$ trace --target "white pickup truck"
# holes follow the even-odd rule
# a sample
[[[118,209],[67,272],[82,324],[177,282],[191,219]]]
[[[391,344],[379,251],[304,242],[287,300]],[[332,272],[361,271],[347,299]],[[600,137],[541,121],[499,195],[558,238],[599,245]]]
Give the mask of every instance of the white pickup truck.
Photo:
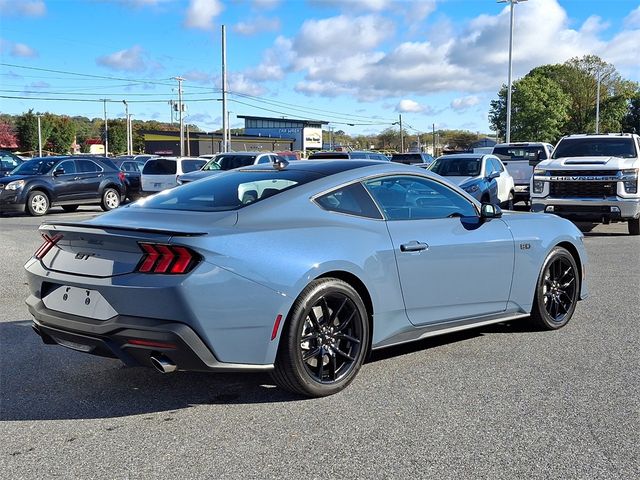
[[[514,203],[520,201],[529,202],[530,192],[530,182],[533,171],[533,165],[538,161],[549,159],[553,150],[553,145],[541,142],[516,142],[514,143],[508,143],[496,144],[493,148],[492,154],[497,156],[501,160],[508,172],[514,178]]]
[[[531,211],[553,213],[577,222],[585,222],[590,225],[604,223],[627,221],[630,235],[640,235],[640,193],[638,185],[638,175],[640,168],[640,137],[635,134],[624,133],[600,135],[572,135],[563,137],[557,145],[550,159],[536,164],[531,183]]]

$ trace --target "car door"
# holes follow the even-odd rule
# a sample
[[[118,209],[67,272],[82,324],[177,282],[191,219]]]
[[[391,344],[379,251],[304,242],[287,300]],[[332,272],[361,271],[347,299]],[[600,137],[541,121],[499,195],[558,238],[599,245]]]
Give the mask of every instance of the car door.
[[[467,318],[495,314],[505,310],[509,299],[514,263],[514,240],[505,223],[500,219],[481,220],[473,203],[462,195],[443,183],[427,177],[408,175],[375,178],[364,183],[383,212],[392,241],[406,309],[410,321],[415,325],[433,324]]]
[[[80,196],[77,198],[88,199],[96,199],[100,198],[100,185],[103,175],[103,168],[91,160],[87,159],[78,159],[76,161],[79,168],[79,184]]]
[[[53,168],[53,188],[55,197],[52,201],[61,202],[79,199],[79,190],[77,167],[75,160],[66,160],[61,162]]]
[[[497,185],[497,196],[500,203],[506,202],[508,197],[511,186],[509,183],[509,179],[504,167],[499,161],[493,158],[489,158],[488,161],[492,166],[491,171],[499,173],[499,177],[495,178]]]

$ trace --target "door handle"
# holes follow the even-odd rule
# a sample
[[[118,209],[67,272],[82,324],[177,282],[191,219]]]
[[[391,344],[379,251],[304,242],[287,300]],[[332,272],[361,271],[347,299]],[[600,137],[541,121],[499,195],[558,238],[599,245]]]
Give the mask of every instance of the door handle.
[[[416,252],[426,250],[428,249],[428,244],[416,241],[412,241],[410,242],[405,244],[401,244],[400,247],[401,252]]]
[[[80,180],[80,177],[74,177],[73,181],[74,180]]]

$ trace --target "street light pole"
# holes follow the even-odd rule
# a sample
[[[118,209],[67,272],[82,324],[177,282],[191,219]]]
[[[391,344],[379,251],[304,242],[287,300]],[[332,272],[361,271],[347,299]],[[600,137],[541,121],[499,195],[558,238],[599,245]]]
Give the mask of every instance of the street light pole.
[[[126,127],[127,147],[127,155],[131,155],[130,146],[130,138],[129,121],[128,104],[126,100],[123,100],[123,104],[125,105],[125,113]]]
[[[222,151],[226,152],[230,149],[228,148],[229,134],[228,130],[227,97],[227,87],[226,64],[226,29],[225,25],[221,25],[222,45],[222,50],[221,54],[222,64],[222,71],[221,69],[222,76],[221,80],[222,84],[222,120],[223,140]]]
[[[35,115],[37,116],[38,140],[39,157],[42,157],[42,145],[41,124],[41,119],[42,115],[40,114]]]
[[[401,152],[399,153],[404,153],[404,138],[402,124],[402,117],[400,113],[399,116],[399,122],[400,134],[401,148]]]
[[[506,143],[510,143],[511,133],[511,108],[512,86],[512,59],[513,43],[514,21],[514,5],[527,0],[498,0],[498,3],[510,3],[510,25],[509,48],[508,71],[508,86],[507,95],[506,118],[506,137],[505,139]]]

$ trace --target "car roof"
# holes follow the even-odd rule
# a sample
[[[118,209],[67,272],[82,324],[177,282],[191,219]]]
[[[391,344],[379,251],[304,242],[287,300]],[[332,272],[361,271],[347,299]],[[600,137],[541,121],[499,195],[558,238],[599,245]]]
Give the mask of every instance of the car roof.
[[[374,160],[369,160],[365,159],[361,160],[351,159],[353,160],[336,160],[329,162],[320,162],[312,160],[302,160],[288,163],[285,170],[296,170],[312,172],[326,176],[354,169],[376,165],[383,165],[387,163]],[[257,171],[276,168],[263,164],[258,165],[254,165],[240,168],[243,171]]]
[[[481,159],[485,157],[498,158],[493,155],[488,154],[468,153],[461,153],[459,154],[448,154],[438,157],[438,159],[453,159],[457,158],[464,159]]]
[[[249,156],[255,156],[265,154],[275,154],[272,152],[255,152],[247,151],[237,152],[233,151],[235,152],[223,152],[216,155],[228,155]]]

